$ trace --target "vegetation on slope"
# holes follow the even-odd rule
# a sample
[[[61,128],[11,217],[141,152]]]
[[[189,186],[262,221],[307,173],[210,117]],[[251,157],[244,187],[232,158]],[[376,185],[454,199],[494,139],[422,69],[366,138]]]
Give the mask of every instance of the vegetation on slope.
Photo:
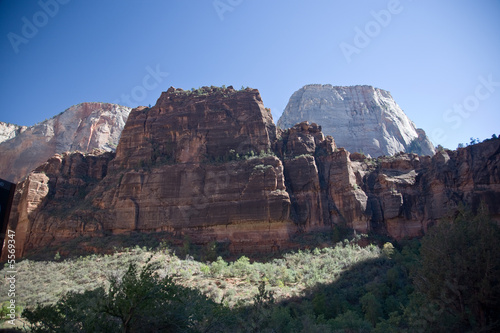
[[[500,230],[482,211],[476,216],[463,210],[451,221],[438,224],[422,239],[395,244],[387,243],[382,247],[371,245],[360,247],[357,240],[338,242],[335,247],[294,252],[266,262],[251,262],[246,256],[231,262],[218,258],[211,262],[199,262],[188,255],[183,260],[167,248],[149,250],[138,247],[110,255],[95,255],[56,262],[24,260],[18,263],[18,302],[24,305],[23,319],[34,332],[271,332],[486,332],[499,330],[500,298]],[[2,282],[0,294],[5,300],[7,284]]]

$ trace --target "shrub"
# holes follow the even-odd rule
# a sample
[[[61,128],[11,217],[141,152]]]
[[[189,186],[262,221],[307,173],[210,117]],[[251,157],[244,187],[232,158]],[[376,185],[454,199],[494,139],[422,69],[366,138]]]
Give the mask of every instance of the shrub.
[[[225,262],[222,257],[218,257],[217,260],[210,265],[210,274],[214,277],[219,277],[224,276],[227,272],[228,263]]]
[[[416,138],[412,140],[406,148],[406,152],[409,153],[413,153],[419,155],[423,154],[422,153],[422,149],[421,144],[418,139],[419,138]]]

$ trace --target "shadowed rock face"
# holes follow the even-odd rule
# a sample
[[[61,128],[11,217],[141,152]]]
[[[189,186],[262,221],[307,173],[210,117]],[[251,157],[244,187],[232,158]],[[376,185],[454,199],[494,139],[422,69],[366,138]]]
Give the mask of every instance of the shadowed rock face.
[[[62,113],[50,119],[30,127],[6,126],[0,126],[0,132],[3,127],[6,137],[8,133],[9,138],[0,144],[0,177],[13,182],[17,182],[27,175],[34,169],[57,153],[61,154],[67,151],[75,151],[90,152],[96,148],[108,150],[114,150],[118,142],[122,130],[131,108],[106,103],[83,103],[71,107]]]
[[[304,86],[293,94],[277,124],[281,128],[288,128],[300,122],[305,121],[313,122],[321,125],[325,134],[333,136],[339,147],[343,147],[352,152],[362,152],[371,156],[392,155],[401,152],[415,152],[421,155],[434,155],[434,147],[422,129],[417,129],[413,123],[404,113],[391,96],[389,92],[369,86],[358,86],[344,87],[328,85],[313,84]]]
[[[29,175],[17,188],[10,227],[16,230],[17,256],[23,256],[28,251],[82,236],[100,236],[111,233],[167,231],[179,235],[188,235],[195,243],[226,242],[234,252],[269,252],[288,245],[292,233],[329,230],[335,225],[350,227],[362,232],[372,231],[398,238],[419,236],[426,232],[428,226],[439,221],[455,211],[460,202],[477,207],[482,200],[487,204],[493,217],[500,221],[500,138],[455,151],[442,151],[432,157],[407,154],[372,159],[337,147],[332,137],[324,135],[319,125],[302,122],[285,131],[275,129],[269,110],[265,109],[257,90],[235,91],[230,86],[227,90],[206,88],[200,93],[193,93],[171,88],[162,95],[154,107],[133,109],[129,117],[116,152],[79,153],[55,155]]]

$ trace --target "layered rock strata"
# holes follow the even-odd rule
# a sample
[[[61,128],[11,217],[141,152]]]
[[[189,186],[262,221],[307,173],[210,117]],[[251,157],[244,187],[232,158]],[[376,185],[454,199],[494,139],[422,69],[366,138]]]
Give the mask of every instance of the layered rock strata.
[[[233,252],[269,252],[288,246],[292,234],[330,230],[337,225],[356,229],[360,232],[374,232],[398,238],[421,236],[430,225],[448,217],[462,202],[477,208],[480,202],[486,203],[493,218],[500,220],[500,138],[454,151],[440,151],[434,157],[403,154],[375,159],[337,147],[332,137],[324,135],[319,125],[302,122],[284,131],[275,129],[269,110],[265,108],[257,90],[236,91],[230,87],[226,89],[205,88],[196,93],[171,88],[162,94],[155,107],[134,109],[129,117],[116,152],[100,152],[57,155],[31,173],[17,188],[10,226],[19,236],[18,257],[30,251],[78,237],[165,231],[173,235],[188,236],[196,243],[225,242]]]
[[[193,242],[230,242],[232,251],[247,249],[266,251],[289,238],[289,229],[294,226],[289,219],[290,200],[284,184],[283,163],[270,152],[276,139],[276,131],[270,111],[264,108],[259,92],[255,90],[236,91],[231,88],[225,89],[206,88],[201,94],[172,89],[163,93],[154,107],[134,109],[130,114],[115,155],[96,156],[100,162],[90,163],[87,155],[56,156],[40,167],[19,188],[17,210],[30,218],[18,220],[16,227],[28,230],[20,253],[78,236],[163,231],[191,237]],[[39,209],[26,212],[26,202],[39,202]],[[38,185],[40,176],[49,189],[47,194],[45,186]],[[30,197],[45,197],[41,202]]]
[[[30,127],[18,127],[14,125],[7,128],[12,129],[8,133],[9,138],[0,144],[0,178],[14,182],[18,182],[38,166],[46,161],[56,153],[61,154],[68,151],[90,152],[96,148],[112,151],[116,148],[121,133],[131,109],[119,105],[104,103],[82,103],[72,107],[52,118]]]
[[[375,157],[383,155],[393,155],[400,152],[414,152],[420,155],[434,155],[434,147],[422,129],[418,129],[397,104],[388,91],[368,86],[352,86],[348,87],[314,84],[303,87],[293,94],[277,124],[280,128],[288,128],[300,122],[305,121],[313,122],[321,125],[325,134],[333,136],[339,146],[343,147],[352,152],[360,152]]]

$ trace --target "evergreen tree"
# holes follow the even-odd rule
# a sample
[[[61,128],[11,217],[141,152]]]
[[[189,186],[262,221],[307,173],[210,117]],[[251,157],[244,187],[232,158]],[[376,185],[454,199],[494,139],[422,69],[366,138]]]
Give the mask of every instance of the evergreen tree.
[[[452,326],[459,331],[473,330],[492,331],[500,328],[500,228],[490,220],[485,206],[481,205],[476,216],[461,207],[458,214],[452,221],[440,223],[432,228],[422,240],[421,253],[421,267],[413,272],[414,283],[419,293],[424,296],[423,303],[429,302],[426,307],[434,315],[429,321],[436,321],[434,327],[440,327],[444,330],[450,330]]]

